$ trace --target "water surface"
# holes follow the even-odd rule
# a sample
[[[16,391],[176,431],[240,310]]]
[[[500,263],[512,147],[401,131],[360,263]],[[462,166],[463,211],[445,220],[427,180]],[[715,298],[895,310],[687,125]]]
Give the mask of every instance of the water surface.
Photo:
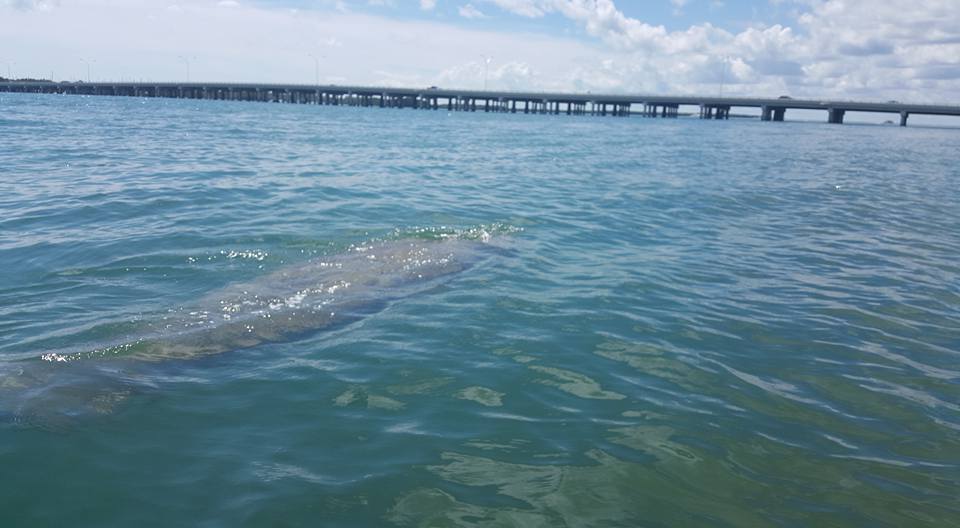
[[[956,130],[792,123],[473,114],[200,101],[2,94],[0,98],[0,468],[0,524],[7,526],[263,526],[949,526],[959,524],[960,396],[960,193]],[[132,342],[160,321],[195,324],[206,299],[324,260],[344,262],[351,249],[388,240],[424,244],[449,237],[493,241],[498,248],[439,281],[395,295],[385,290],[357,317],[207,354],[153,361],[113,357],[43,363],[40,356],[82,354]]]

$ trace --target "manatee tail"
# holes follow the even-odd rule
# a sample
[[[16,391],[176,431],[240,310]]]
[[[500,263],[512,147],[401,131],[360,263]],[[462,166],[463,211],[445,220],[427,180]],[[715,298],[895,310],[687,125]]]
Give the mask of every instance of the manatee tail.
[[[63,432],[90,418],[112,414],[119,404],[135,393],[151,385],[144,378],[140,378],[128,367],[133,365],[128,362],[112,362],[108,365],[95,362],[52,362],[36,360],[25,360],[0,364],[0,423],[14,427],[34,428],[56,432]]]

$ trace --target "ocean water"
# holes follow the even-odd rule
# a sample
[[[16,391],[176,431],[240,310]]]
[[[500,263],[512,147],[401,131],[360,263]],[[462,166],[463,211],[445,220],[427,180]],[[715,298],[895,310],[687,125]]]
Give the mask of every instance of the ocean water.
[[[3,94],[0,108],[0,526],[804,526],[960,526],[960,131],[934,128],[622,118],[505,115],[176,100]]]

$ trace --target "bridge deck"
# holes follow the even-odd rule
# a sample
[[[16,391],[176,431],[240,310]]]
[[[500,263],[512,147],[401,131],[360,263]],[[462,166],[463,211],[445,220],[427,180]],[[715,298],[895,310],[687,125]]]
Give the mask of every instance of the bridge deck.
[[[906,125],[907,116],[914,114],[950,116],[960,116],[960,105],[909,104],[892,101],[884,103],[859,101],[777,98],[717,97],[685,95],[599,94],[458,90],[438,88],[407,88],[364,86],[241,83],[110,82],[0,82],[0,92],[18,92],[239,100],[363,106],[400,107],[473,111],[625,116],[638,113],[647,116],[676,117],[679,105],[700,106],[700,117],[708,119],[724,119],[729,117],[731,108],[760,108],[762,120],[782,121],[786,109],[825,110],[831,123],[843,123],[844,112],[855,111],[899,114],[901,125]]]

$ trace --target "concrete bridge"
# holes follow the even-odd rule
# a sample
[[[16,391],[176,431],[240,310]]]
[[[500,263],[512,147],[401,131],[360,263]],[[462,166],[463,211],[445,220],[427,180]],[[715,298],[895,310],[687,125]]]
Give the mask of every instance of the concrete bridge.
[[[843,124],[845,112],[876,112],[898,115],[900,126],[906,126],[908,118],[912,114],[960,116],[960,105],[905,104],[894,101],[883,103],[812,99],[724,97],[611,94],[590,94],[457,90],[438,88],[407,88],[331,85],[229,83],[62,82],[58,83],[41,81],[30,82],[0,81],[0,92],[179,98],[240,101],[278,102],[303,104],[426,109],[456,111],[615,116],[678,117],[680,105],[698,107],[701,119],[729,119],[732,108],[759,108],[762,121],[783,121],[787,110],[797,109],[825,111],[829,123]]]

